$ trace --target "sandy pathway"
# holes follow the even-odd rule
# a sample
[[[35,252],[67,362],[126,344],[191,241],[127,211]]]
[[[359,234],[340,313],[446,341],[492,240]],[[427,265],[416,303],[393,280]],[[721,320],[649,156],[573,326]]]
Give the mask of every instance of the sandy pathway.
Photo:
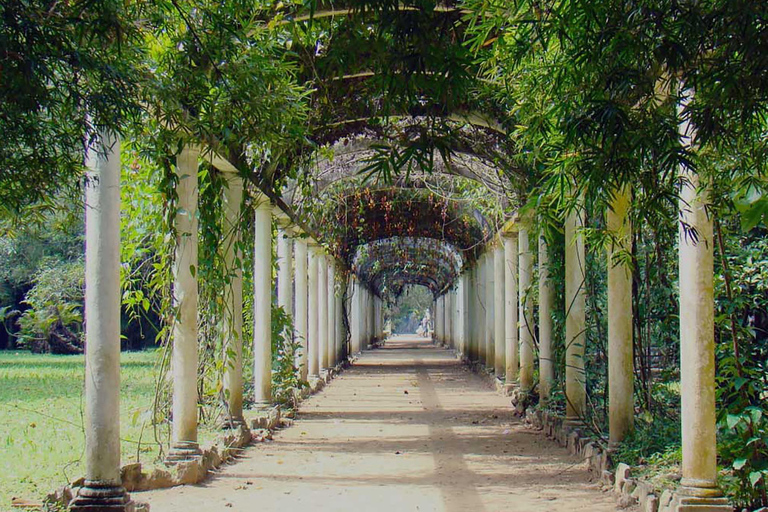
[[[275,434],[275,441],[254,446],[236,463],[223,468],[203,485],[134,494],[135,499],[150,502],[152,512],[243,511],[344,511],[367,512],[433,511],[450,512],[543,511],[616,511],[613,497],[588,481],[588,474],[579,461],[540,434],[525,429],[519,421],[511,417],[508,399],[496,395],[477,377],[458,364],[451,352],[404,338],[388,341],[385,349],[365,353],[353,367],[334,380],[323,392],[304,402],[294,426]]]

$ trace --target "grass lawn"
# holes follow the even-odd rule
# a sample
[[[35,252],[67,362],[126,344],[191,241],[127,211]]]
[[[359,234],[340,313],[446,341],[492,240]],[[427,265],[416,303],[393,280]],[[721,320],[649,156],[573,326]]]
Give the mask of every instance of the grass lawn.
[[[11,510],[10,502],[13,496],[39,501],[48,493],[63,485],[84,475],[83,395],[84,357],[80,356],[35,355],[28,352],[0,351],[0,511]],[[154,462],[159,451],[154,441],[154,431],[149,422],[155,387],[155,365],[160,356],[160,351],[125,353],[121,354],[121,413],[122,463],[135,462],[139,455],[141,462]]]

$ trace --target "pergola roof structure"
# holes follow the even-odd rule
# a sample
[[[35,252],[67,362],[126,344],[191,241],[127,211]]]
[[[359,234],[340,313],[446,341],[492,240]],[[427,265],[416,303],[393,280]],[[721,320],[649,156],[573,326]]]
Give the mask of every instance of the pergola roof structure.
[[[506,133],[512,123],[488,93],[481,92],[479,74],[473,55],[463,43],[466,24],[456,3],[416,0],[408,2],[351,1],[331,4],[316,2],[309,9],[292,7],[271,13],[268,21],[284,32],[286,58],[296,63],[299,79],[312,88],[309,136],[261,176],[261,187],[279,192],[278,204],[296,218],[303,219],[316,238],[342,259],[375,294],[396,291],[408,284],[424,284],[436,294],[449,288],[458,273],[452,270],[433,275],[433,258],[439,258],[438,268],[450,269],[455,261],[472,261],[477,251],[495,232],[493,226],[515,212],[520,189],[509,188],[512,182],[524,188],[529,176],[516,166]],[[494,212],[465,206],[466,198],[455,190],[484,188],[483,196],[497,206]],[[360,246],[386,239],[388,245],[419,238],[427,241],[409,244],[401,251],[357,251]],[[375,273],[370,271],[374,263],[364,261],[366,253],[380,261]],[[435,241],[445,242],[451,250],[433,251]]]

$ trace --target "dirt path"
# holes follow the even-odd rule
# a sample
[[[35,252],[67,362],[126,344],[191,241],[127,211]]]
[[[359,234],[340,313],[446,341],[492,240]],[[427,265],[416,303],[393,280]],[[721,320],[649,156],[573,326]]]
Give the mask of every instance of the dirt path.
[[[508,399],[494,394],[479,377],[464,369],[449,351],[409,339],[388,340],[386,348],[365,353],[353,367],[334,380],[324,391],[304,402],[295,425],[276,434],[274,441],[251,447],[238,462],[222,469],[205,484],[134,494],[135,499],[150,502],[152,512],[243,511],[344,511],[367,512],[435,511],[448,512],[545,511],[616,511],[613,495],[599,491],[580,462],[542,435],[529,430],[511,416]]]

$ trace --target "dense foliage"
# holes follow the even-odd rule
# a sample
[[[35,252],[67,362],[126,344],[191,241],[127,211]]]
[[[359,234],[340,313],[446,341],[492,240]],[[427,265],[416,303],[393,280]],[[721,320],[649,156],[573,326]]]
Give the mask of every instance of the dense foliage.
[[[678,170],[684,165],[699,174],[716,226],[716,327],[720,460],[725,487],[740,506],[768,506],[768,410],[764,402],[768,391],[768,245],[764,242],[768,209],[766,154],[768,150],[768,9],[764,2],[717,0],[678,2],[667,0],[468,0],[436,10],[435,0],[342,2],[350,15],[313,18],[320,2],[222,1],[55,2],[7,0],[0,7],[0,205],[4,234],[0,241],[0,311],[14,342],[36,350],[80,350],[82,307],[82,227],[78,213],[84,147],[99,150],[98,135],[108,130],[123,134],[122,269],[124,324],[128,342],[145,337],[167,347],[175,312],[170,298],[177,209],[175,157],[189,142],[228,160],[247,183],[242,211],[248,212],[259,190],[281,200],[286,189],[299,190],[303,205],[294,205],[310,228],[326,232],[327,247],[350,263],[359,244],[402,235],[446,239],[471,259],[475,248],[522,203],[550,244],[556,304],[563,304],[562,217],[576,207],[586,211],[588,326],[587,376],[591,427],[601,437],[606,426],[606,265],[605,250],[613,239],[602,218],[621,186],[632,189],[633,248],[618,258],[632,269],[637,429],[616,455],[630,462],[673,465],[679,457],[679,329],[677,315]],[[226,332],[222,332],[223,292],[234,274],[221,256],[228,233],[239,233],[237,265],[252,269],[252,230],[247,212],[234,227],[221,223],[224,175],[207,163],[200,166],[200,334],[201,409],[204,420],[217,421],[227,397],[222,392]],[[289,403],[297,387],[290,317],[278,308],[273,315],[275,399]],[[368,142],[366,156],[335,183],[319,192],[315,165],[332,163],[336,142]],[[393,251],[386,271],[426,279],[434,252]],[[564,365],[564,310],[553,311],[557,376]],[[156,423],[166,422],[168,403],[162,375],[157,378]],[[691,145],[681,140],[680,121],[688,121],[696,134]],[[417,309],[407,294],[399,313],[411,318]],[[250,346],[249,309],[246,303],[244,345]],[[550,408],[562,408],[562,390],[556,388]],[[159,367],[167,371],[167,352]]]

